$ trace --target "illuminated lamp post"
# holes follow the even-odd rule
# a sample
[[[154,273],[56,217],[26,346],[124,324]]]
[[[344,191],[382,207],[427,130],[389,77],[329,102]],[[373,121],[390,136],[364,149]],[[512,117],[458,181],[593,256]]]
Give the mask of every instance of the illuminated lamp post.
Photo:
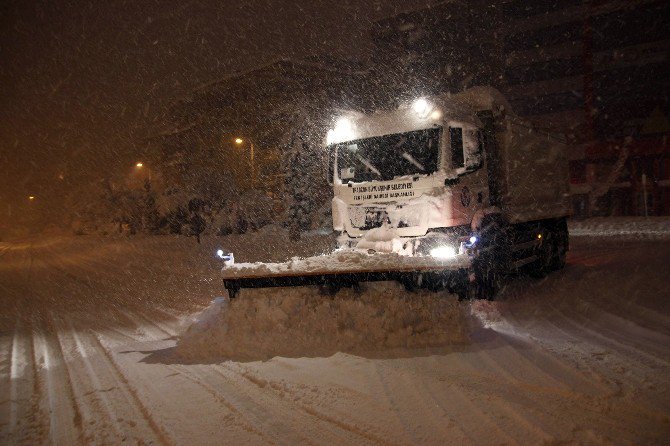
[[[255,185],[256,175],[256,170],[254,152],[254,146],[253,141],[249,138],[250,155],[251,175],[251,179],[252,189]],[[244,139],[239,137],[235,137],[234,141],[236,145],[240,146],[244,143]]]

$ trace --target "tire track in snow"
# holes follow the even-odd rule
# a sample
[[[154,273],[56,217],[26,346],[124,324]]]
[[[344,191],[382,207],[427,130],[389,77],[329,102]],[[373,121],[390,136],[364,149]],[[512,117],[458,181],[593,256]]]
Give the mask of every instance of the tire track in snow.
[[[505,365],[501,364],[496,357],[491,354],[491,350],[484,348],[475,355],[467,355],[463,357],[460,366],[465,369],[464,375],[467,386],[474,391],[476,395],[486,395],[486,410],[496,413],[496,423],[504,432],[513,432],[516,436],[507,435],[511,438],[513,443],[521,444],[525,442],[538,443],[544,443],[550,441],[553,437],[543,428],[541,423],[534,414],[527,411],[514,410],[514,406],[525,407],[537,407],[537,402],[532,398],[538,390],[538,386],[531,385],[513,375]],[[511,429],[506,425],[511,423],[516,429]],[[470,379],[470,377],[478,377],[478,379]]]
[[[490,303],[489,305],[502,306],[499,317],[507,320],[507,325],[515,329],[510,336],[506,330],[500,331],[500,337],[509,347],[510,352],[502,356],[512,365],[519,365],[519,371],[535,370],[544,373],[540,366],[545,362],[545,358],[550,358],[546,375],[555,377],[559,381],[563,381],[569,386],[571,382],[581,383],[582,392],[573,392],[570,387],[566,390],[555,392],[550,388],[545,388],[541,374],[534,380],[541,385],[537,390],[527,389],[528,395],[545,395],[541,399],[528,406],[541,408],[558,406],[555,413],[570,413],[575,405],[594,423],[608,424],[611,429],[617,429],[620,423],[625,421],[623,417],[619,420],[612,420],[603,413],[603,409],[613,398],[621,395],[622,389],[620,382],[606,378],[599,370],[581,362],[576,364],[580,367],[570,369],[565,363],[557,359],[565,355],[548,355],[544,350],[555,351],[556,347],[566,344],[578,345],[580,340],[556,325],[550,325],[563,336],[553,336],[547,324],[551,324],[547,317],[547,312],[543,311],[540,316],[536,310],[530,317],[531,325],[527,327],[522,324],[517,316],[513,316],[513,310],[518,302],[511,301],[508,306],[503,302]],[[543,350],[518,348],[514,340],[518,336],[540,346]],[[585,366],[596,380],[588,380],[584,372],[578,373],[579,368]],[[594,386],[601,388],[594,394],[588,390]],[[546,417],[551,420],[554,416],[550,413],[546,413]],[[523,328],[527,332],[520,332],[517,328]],[[558,343],[555,341],[562,338],[567,339]],[[549,423],[547,427],[552,430],[553,426]],[[569,355],[569,359],[574,359],[574,355]]]
[[[258,438],[264,439],[268,444],[275,444],[274,440],[266,435],[263,430],[247,421],[251,418],[255,420],[260,425],[259,417],[252,413],[248,412],[247,404],[235,404],[228,401],[227,396],[218,391],[215,387],[207,384],[191,371],[192,366],[166,365],[165,366],[174,373],[172,375],[178,376],[184,379],[200,388],[219,405],[229,411],[231,416],[237,419],[232,423],[241,427],[245,432],[254,434]],[[144,343],[153,339],[148,339],[146,331],[137,326],[144,334],[140,337],[115,329],[106,329],[107,332],[115,334],[112,337],[120,336],[132,342],[139,343]],[[122,316],[131,321],[136,319],[126,312],[122,312]]]
[[[517,443],[522,444],[532,438],[532,443],[546,443],[556,440],[550,430],[555,422],[554,418],[556,413],[573,408],[576,403],[590,402],[574,391],[556,387],[557,381],[537,368],[534,361],[529,361],[517,353],[522,347],[518,345],[511,345],[506,339],[500,339],[504,342],[501,347],[494,349],[486,349],[476,356],[477,361],[466,363],[474,370],[486,370],[489,379],[477,384],[484,390],[491,389],[488,402],[501,419],[506,414],[514,429],[510,430],[515,433]],[[548,379],[552,385],[543,382],[541,378]],[[526,375],[536,375],[536,379],[531,379]],[[545,412],[544,407],[549,407],[550,412]]]
[[[647,346],[651,346],[655,349],[661,349],[661,351],[655,351],[652,353],[661,356],[669,357],[670,333],[666,333],[651,329],[641,324],[636,320],[624,318],[614,313],[607,311],[603,311],[599,323],[603,323],[606,321],[611,322],[610,326],[622,326],[628,328],[633,328],[635,332],[634,338],[640,340],[640,348]]]
[[[543,323],[541,327],[543,336],[533,335],[534,340],[541,346],[559,356],[565,358],[567,354],[571,361],[575,361],[575,357],[573,353],[578,352],[582,358],[588,358],[592,357],[597,346],[589,344],[593,349],[586,349],[580,345],[588,344],[575,333],[567,330],[549,318],[546,313],[538,317]],[[576,376],[590,374],[595,380],[586,380],[593,385],[600,385],[606,397],[622,396],[624,391],[620,381],[606,376],[601,370],[582,360],[577,362],[573,372]],[[551,331],[559,334],[550,336]],[[535,330],[539,327],[534,326]]]
[[[140,319],[144,321],[151,326],[156,328],[158,330],[163,333],[163,335],[169,338],[174,338],[177,336],[177,332],[171,328],[166,326],[149,316],[146,312],[142,311],[137,311],[133,313],[133,314]],[[146,326],[146,323],[141,325]]]
[[[9,424],[9,415],[11,403],[11,397],[10,393],[12,368],[12,357],[14,340],[14,336],[0,334],[0,439],[5,435],[5,429]]]
[[[448,436],[453,438],[454,434],[453,429],[458,430],[458,434],[453,441],[454,444],[475,444],[475,438],[464,429],[459,422],[443,403],[438,399],[435,396],[429,389],[425,382],[421,379],[420,387],[415,387],[416,390],[421,392],[424,401],[431,401],[448,420],[448,424],[446,424],[447,431],[445,434],[445,439]]]
[[[12,330],[12,337],[7,336],[8,344],[8,368],[6,378],[7,400],[2,403],[0,438],[4,444],[28,444],[39,443],[43,441],[44,428],[40,421],[43,417],[40,401],[41,390],[37,377],[37,368],[35,362],[35,347],[31,324],[27,325],[20,316],[16,315],[15,324]]]
[[[79,425],[81,431],[80,438],[84,444],[89,442],[102,443],[109,442],[108,422],[115,431],[117,439],[122,437],[120,428],[113,420],[105,416],[105,407],[94,395],[95,391],[88,392],[85,387],[87,383],[86,368],[74,367],[67,362],[79,359],[86,359],[82,356],[81,358],[71,358],[75,355],[69,350],[73,349],[75,353],[78,353],[76,346],[73,346],[67,335],[63,326],[54,321],[54,326],[59,330],[53,335],[57,336],[58,342],[62,347],[63,352],[70,351],[68,355],[63,354],[64,364],[67,370],[70,380],[70,384],[73,400],[76,401],[81,415],[81,421]],[[70,356],[69,361],[66,356]]]
[[[403,428],[404,432],[410,435],[412,442],[416,444],[420,442],[420,440],[417,436],[414,426],[408,425],[405,419],[411,419],[411,417],[403,417],[401,414],[401,409],[402,405],[398,404],[391,390],[388,382],[384,376],[382,371],[378,363],[372,363],[377,382],[381,387],[384,396],[392,413]]]
[[[295,409],[299,409],[295,403],[282,397],[278,398],[273,394],[271,390],[266,389],[267,385],[266,380],[250,378],[224,364],[220,364],[212,371],[233,388],[240,388],[240,384],[247,381],[251,386],[247,385],[245,395],[254,404],[258,407],[275,407],[278,403],[287,406],[282,409],[281,416],[292,416],[292,421],[298,428],[292,428],[293,431],[300,435],[300,430],[306,427],[313,429],[313,427],[310,423],[314,420],[314,416],[310,414],[297,415]],[[333,444],[349,444],[351,441],[350,432],[345,429],[343,433],[340,426],[334,426],[330,423],[328,433],[332,436],[326,443]],[[302,436],[307,441],[313,444],[319,444],[324,442],[324,431],[319,431],[316,443],[307,437]],[[232,374],[232,377],[222,371],[225,370]],[[344,432],[346,438],[341,437]],[[250,395],[255,392],[255,397]],[[336,431],[330,430],[334,427]],[[318,420],[324,423],[324,420]]]
[[[525,318],[516,314],[512,306],[507,306],[504,317],[511,319],[516,327],[523,327],[536,344],[555,355],[565,358],[567,350],[580,353],[582,357],[592,357],[598,346],[589,344],[593,349],[586,349],[580,346],[586,344],[585,339],[579,337],[577,332],[569,331],[550,318],[547,310],[533,315],[533,326],[527,326],[521,321]],[[620,382],[605,375],[598,369],[580,360],[577,368],[570,367],[559,361],[555,365],[560,365],[567,372],[575,375],[592,386],[596,385],[601,386],[601,391],[607,394],[620,395],[622,391]],[[586,375],[585,368],[595,380],[587,380]],[[570,355],[571,362],[575,360],[574,355]]]
[[[16,340],[16,335],[12,336],[4,336],[0,337],[0,443],[8,442],[10,435],[14,433],[16,424],[16,419],[15,415],[19,401],[17,395],[16,388],[16,384],[13,380],[17,377],[17,367],[15,354]]]
[[[647,406],[648,402],[644,402],[634,396],[643,387],[648,377],[651,376],[658,380],[657,384],[662,385],[664,380],[659,378],[659,372],[663,377],[670,371],[670,367],[660,363],[669,364],[669,362],[617,340],[606,336],[586,326],[588,322],[585,317],[575,313],[575,317],[587,321],[586,323],[579,323],[569,318],[565,313],[554,307],[554,311],[560,316],[560,320],[575,329],[577,334],[582,334],[581,342],[591,346],[594,351],[586,351],[582,349],[586,357],[592,360],[601,356],[594,356],[605,348],[606,356],[612,356],[618,362],[617,367],[643,374],[643,376],[634,376],[628,373],[624,382],[621,377],[613,379],[621,391],[611,397],[627,398],[626,408],[635,407],[639,413],[645,413],[647,417],[654,419],[658,422],[666,422],[667,416],[659,412],[660,407],[654,408]],[[613,337],[621,338],[610,330],[605,330]],[[631,378],[636,380],[637,384],[631,383]],[[611,367],[604,367],[607,371]]]
[[[625,386],[619,378],[607,376],[601,371],[602,367],[598,368],[584,360],[578,362],[579,367],[587,369],[590,374],[596,378],[595,382],[591,380],[591,385],[599,383],[604,384],[603,394],[585,397],[581,400],[583,408],[586,412],[597,418],[598,423],[609,425],[612,432],[623,429],[627,432],[630,438],[634,439],[640,433],[631,427],[625,428],[628,412],[643,414],[648,418],[662,423],[666,422],[663,414],[648,407],[637,398],[630,394],[629,383]],[[550,326],[562,336],[569,345],[569,357],[571,361],[575,360],[574,352],[578,352],[583,358],[593,359],[595,351],[602,350],[602,346],[593,341],[579,336],[580,332],[568,331],[551,318],[546,313],[540,318],[543,322],[542,331],[548,339],[535,338],[540,345],[551,350],[564,357],[566,354],[565,347],[558,347],[555,340],[560,337],[547,335]],[[619,405],[625,411],[621,413],[615,411],[604,417],[602,408],[613,404]],[[610,370],[611,374],[616,372],[608,367],[604,370]],[[563,321],[567,318],[563,316],[559,321]],[[578,367],[572,372],[577,374]],[[631,364],[637,363],[634,360]]]
[[[267,398],[269,393],[275,396],[280,401],[286,403],[289,407],[294,408],[318,420],[334,427],[340,431],[349,435],[354,435],[355,438],[364,439],[374,444],[396,444],[388,440],[368,431],[374,430],[370,427],[362,428],[338,419],[314,408],[307,404],[298,402],[295,398],[291,399],[286,397],[286,391],[281,384],[269,381],[258,377],[249,369],[238,364],[239,371],[221,364],[221,368],[216,370],[220,375],[230,380],[231,378],[222,373],[220,369],[224,369],[234,374],[235,377],[244,379],[252,384],[263,396]],[[345,444],[352,442],[351,438],[346,438]]]
[[[104,438],[110,434],[100,427],[111,426],[115,437],[112,442],[124,441],[134,437],[136,441],[141,442],[151,441],[160,443],[161,439],[153,430],[150,424],[144,420],[142,410],[138,407],[131,394],[123,382],[119,381],[113,366],[98,349],[90,334],[83,332],[77,332],[70,319],[59,327],[59,334],[62,338],[63,345],[69,344],[72,355],[71,362],[81,362],[83,366],[75,369],[71,374],[77,378],[73,381],[79,398],[84,401],[91,410],[83,415],[88,419],[84,426],[93,430],[86,439],[90,441],[90,436],[95,438],[102,436],[98,443],[109,443],[110,439]]]
[[[259,427],[260,419],[248,409],[248,405],[244,404],[236,405],[230,402],[226,396],[225,396],[213,386],[207,384],[200,374],[191,369],[187,369],[183,366],[173,366],[167,365],[168,368],[201,388],[217,402],[227,409],[237,419],[236,423],[246,431],[254,434],[269,444],[277,444],[272,435],[268,435],[263,428]],[[250,418],[254,420],[253,424],[248,421]]]
[[[491,409],[505,426],[506,431],[513,435],[517,444],[533,443],[542,444],[550,444],[556,441],[565,430],[555,428],[557,414],[574,412],[575,408],[572,399],[550,395],[546,395],[542,398],[528,393],[513,386],[502,389],[490,389],[486,383],[481,389],[488,389],[492,394],[487,401]],[[579,425],[569,420],[567,429],[573,429]]]
[[[458,421],[460,429],[469,432],[469,435],[474,437],[474,444],[497,442],[501,444],[515,444],[514,439],[501,427],[488,410],[491,408],[487,405],[479,403],[480,398],[488,400],[488,393],[482,393],[477,390],[472,393],[473,386],[468,387],[467,393],[464,384],[473,381],[490,381],[487,377],[478,371],[465,373],[459,374],[457,380],[453,381],[448,393],[440,392],[432,393],[434,399],[441,408],[455,408],[453,417]],[[482,431],[486,433],[487,437],[481,438]],[[444,366],[438,364],[438,369]]]
[[[169,436],[153,418],[147,408],[143,403],[136,390],[130,383],[114,359],[112,354],[102,343],[97,333],[91,330],[89,330],[94,347],[103,355],[117,379],[124,387],[127,391],[135,405],[139,410],[144,420],[149,426],[161,443],[168,446],[173,444]]]
[[[418,373],[411,370],[412,369],[403,370],[403,382],[404,388],[411,389],[408,394],[412,400],[413,406],[408,406],[406,410],[421,410],[423,420],[430,419],[433,428],[429,431],[431,435],[449,439],[453,444],[475,443],[474,439],[461,426],[457,424],[447,408],[428,389],[426,382],[427,378],[425,373]],[[458,430],[460,434],[455,438],[454,428]],[[429,439],[423,439],[420,444],[426,444]],[[446,417],[451,425],[444,422]],[[412,379],[410,380],[407,374],[411,374]]]
[[[8,246],[2,247],[0,247],[1,248],[3,248],[0,251],[0,259],[1,259],[9,252],[10,248],[9,244]]]
[[[570,396],[574,392],[575,383],[585,389],[594,390],[599,392],[608,393],[612,393],[612,386],[616,386],[616,384],[608,381],[604,382],[600,380],[596,382],[586,379],[584,375],[575,371],[575,369],[568,366],[563,362],[561,362],[555,354],[551,354],[535,337],[527,332],[528,341],[533,343],[527,348],[519,347],[516,343],[506,339],[502,339],[513,349],[514,354],[518,355],[519,359],[530,367],[536,370],[540,377],[544,377],[562,388],[556,389],[554,393]],[[573,384],[568,384],[568,380],[572,380]],[[598,378],[604,378],[600,375],[597,375]]]
[[[36,363],[40,365],[38,376],[45,394],[41,399],[42,406],[48,415],[48,427],[50,440],[57,444],[82,444],[82,420],[80,408],[74,396],[71,380],[58,339],[50,325],[46,327],[39,327],[35,335],[35,345]]]
[[[195,371],[196,365],[165,365],[177,375],[204,390],[206,394],[231,413],[231,415],[237,419],[233,422],[247,432],[252,433],[269,444],[276,444],[273,435],[267,435],[263,426],[272,420],[272,414],[267,412],[265,408],[273,405],[258,403],[249,397],[242,395],[239,387],[240,381],[230,382],[225,394],[220,391],[221,383],[207,384],[207,371],[211,371],[210,366],[204,369],[202,374]],[[149,331],[137,326],[143,332],[143,336],[139,337],[114,329],[113,332],[131,341],[141,343],[157,337],[163,332],[152,327]],[[140,322],[131,314],[124,311],[122,316],[131,321]],[[228,381],[230,380],[215,369],[215,373]],[[302,436],[300,442],[310,442],[309,438]],[[279,436],[285,435],[287,432],[275,432]],[[254,420],[254,423],[249,423],[249,420]],[[256,413],[259,409],[263,413]],[[232,396],[234,401],[229,401]]]
[[[144,333],[145,337],[141,339],[135,339],[141,342],[161,340],[174,338],[177,333],[171,330],[169,331],[159,325],[154,321],[147,317],[142,315],[138,312],[123,310],[119,310],[118,314],[119,314],[134,325],[134,327]]]
[[[604,334],[589,327],[593,322],[574,310],[570,312],[573,317],[569,317],[563,310],[556,305],[549,304],[549,308],[559,317],[560,321],[575,328],[577,333],[584,333],[583,340],[589,340],[592,344],[601,346],[607,345],[614,351],[620,353],[624,353],[629,357],[638,360],[642,357],[649,361],[645,365],[652,368],[657,368],[661,367],[667,369],[670,365],[670,359],[665,359],[649,353],[636,346],[631,342],[625,342],[619,333],[613,331],[606,327],[601,327],[603,331],[609,333],[609,337]],[[649,363],[653,364],[650,367]],[[585,322],[578,322],[580,320]]]
[[[389,370],[396,375],[393,380],[396,384],[396,388],[400,388],[403,401],[406,405],[405,411],[414,413],[414,417],[420,419],[422,423],[431,420],[432,426],[429,430],[431,435],[441,437],[453,437],[454,433],[446,425],[444,421],[444,417],[449,417],[449,414],[441,403],[426,391],[427,387],[426,380],[429,379],[424,368],[415,368],[408,365],[407,369],[404,367],[400,368],[390,367]],[[417,428],[422,435],[427,435],[423,432],[427,430],[425,424],[420,424]],[[420,444],[426,443],[429,439],[425,437],[420,440]],[[429,408],[426,404],[432,400],[435,406]],[[438,416],[435,409],[436,405],[443,416]],[[465,432],[459,425],[458,429],[468,438]],[[457,442],[454,438],[452,441]]]

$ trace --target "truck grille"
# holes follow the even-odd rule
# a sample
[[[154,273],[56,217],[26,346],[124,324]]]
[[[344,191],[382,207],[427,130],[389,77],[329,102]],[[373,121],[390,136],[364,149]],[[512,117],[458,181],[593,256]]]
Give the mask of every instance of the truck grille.
[[[350,218],[352,226],[362,230],[367,230],[380,227],[385,223],[390,223],[386,210],[375,208],[352,207],[349,209],[350,213]]]

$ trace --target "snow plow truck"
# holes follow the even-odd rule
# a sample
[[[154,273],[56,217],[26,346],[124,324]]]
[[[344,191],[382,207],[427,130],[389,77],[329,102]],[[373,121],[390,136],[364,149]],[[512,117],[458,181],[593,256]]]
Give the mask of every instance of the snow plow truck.
[[[231,254],[219,252],[225,259],[222,276],[230,296],[235,297],[242,288],[319,285],[331,291],[369,281],[396,280],[409,290],[419,288],[446,289],[462,298],[493,298],[508,276],[522,272],[541,277],[564,266],[569,245],[566,217],[569,213],[566,144],[560,137],[541,130],[515,115],[504,97],[494,88],[474,87],[461,93],[419,98],[392,110],[381,110],[370,113],[346,112],[334,120],[324,143],[331,159],[329,175],[333,187],[332,214],[338,247],[332,254],[280,263],[235,264]]]

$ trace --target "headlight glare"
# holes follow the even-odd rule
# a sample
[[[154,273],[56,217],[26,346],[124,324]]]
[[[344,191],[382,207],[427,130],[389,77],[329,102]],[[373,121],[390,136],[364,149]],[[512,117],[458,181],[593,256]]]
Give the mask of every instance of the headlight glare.
[[[430,254],[433,257],[444,259],[452,258],[457,255],[456,249],[451,246],[442,246],[431,249]]]

